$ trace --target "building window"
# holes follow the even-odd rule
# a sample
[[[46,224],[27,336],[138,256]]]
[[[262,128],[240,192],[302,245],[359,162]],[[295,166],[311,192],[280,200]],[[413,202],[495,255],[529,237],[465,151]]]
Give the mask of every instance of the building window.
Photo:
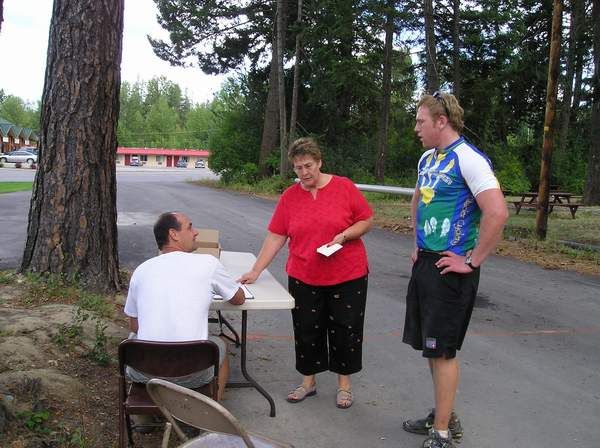
[[[163,156],[159,155],[156,155],[156,162],[158,165],[162,165],[163,163]]]
[[[141,161],[145,163],[147,162],[147,155],[141,155],[139,156]]]

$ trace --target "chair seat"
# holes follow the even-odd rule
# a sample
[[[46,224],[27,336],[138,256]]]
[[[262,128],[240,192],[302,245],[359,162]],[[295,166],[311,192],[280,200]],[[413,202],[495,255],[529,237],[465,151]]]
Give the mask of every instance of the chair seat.
[[[129,393],[125,402],[125,406],[129,413],[134,414],[152,414],[161,415],[160,411],[148,393],[146,388],[146,384],[140,383],[131,383]],[[210,383],[199,388],[190,389],[207,395],[212,395],[212,384]]]
[[[240,436],[215,433],[208,433],[189,440],[183,444],[178,446],[178,448],[212,448],[216,447],[223,448],[246,448],[246,444]],[[251,432],[247,432],[256,448],[291,448],[292,445],[276,441],[262,435]]]

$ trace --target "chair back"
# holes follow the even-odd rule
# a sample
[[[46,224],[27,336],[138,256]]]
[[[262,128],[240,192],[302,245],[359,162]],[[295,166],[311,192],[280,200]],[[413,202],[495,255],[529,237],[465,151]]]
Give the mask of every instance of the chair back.
[[[177,431],[177,425],[173,418],[200,429],[208,431],[239,436],[245,443],[248,448],[255,447],[248,434],[233,415],[219,403],[206,396],[191,390],[160,379],[152,379],[147,384],[148,393]]]
[[[119,369],[121,376],[125,376],[125,369],[127,365],[150,376],[171,377],[184,376],[214,366],[215,370],[214,375],[216,379],[218,375],[219,361],[219,348],[214,342],[207,340],[176,342],[158,342],[135,339],[126,339],[120,343],[118,352],[119,358]]]
[[[132,383],[128,388],[128,381],[126,375],[126,367],[128,366],[151,377],[157,376],[167,378],[184,376],[214,366],[214,378],[208,386],[212,395],[216,400],[218,393],[219,355],[219,348],[214,342],[207,340],[176,342],[157,342],[134,339],[128,339],[121,342],[118,349],[119,369],[119,447],[133,446],[132,424],[129,414],[153,414],[160,415],[161,411],[150,398],[144,384]]]

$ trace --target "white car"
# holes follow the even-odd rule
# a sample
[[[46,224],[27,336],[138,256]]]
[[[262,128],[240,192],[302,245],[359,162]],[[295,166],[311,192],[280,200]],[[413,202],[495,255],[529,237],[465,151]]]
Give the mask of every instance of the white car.
[[[195,162],[195,168],[205,168],[205,162],[203,160],[199,160]]]
[[[20,149],[4,154],[0,155],[0,163],[16,163],[18,162],[30,164],[37,163],[38,156],[34,153],[24,149]]]

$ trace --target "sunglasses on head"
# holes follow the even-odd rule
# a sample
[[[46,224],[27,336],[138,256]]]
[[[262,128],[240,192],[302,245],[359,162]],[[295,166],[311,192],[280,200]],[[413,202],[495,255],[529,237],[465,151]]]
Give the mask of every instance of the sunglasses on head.
[[[440,91],[435,91],[432,95],[432,97],[436,99],[437,101],[441,103],[444,109],[446,116],[449,116],[449,114],[444,97],[444,94]]]

